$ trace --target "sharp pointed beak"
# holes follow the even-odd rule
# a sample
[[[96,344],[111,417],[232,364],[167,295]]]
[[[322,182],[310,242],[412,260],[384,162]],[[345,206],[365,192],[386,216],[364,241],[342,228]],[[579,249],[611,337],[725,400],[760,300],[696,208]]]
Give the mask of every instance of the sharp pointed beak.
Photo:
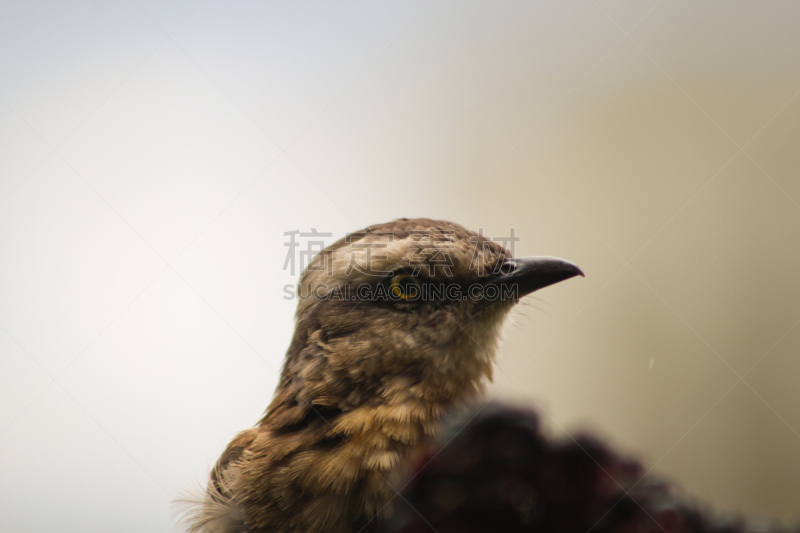
[[[550,257],[511,258],[501,265],[500,271],[487,280],[484,289],[485,298],[496,301],[512,299],[518,299],[535,291],[576,276],[584,276],[582,270],[574,264],[563,259]],[[495,291],[489,287],[496,287]],[[496,298],[492,293],[497,293]]]

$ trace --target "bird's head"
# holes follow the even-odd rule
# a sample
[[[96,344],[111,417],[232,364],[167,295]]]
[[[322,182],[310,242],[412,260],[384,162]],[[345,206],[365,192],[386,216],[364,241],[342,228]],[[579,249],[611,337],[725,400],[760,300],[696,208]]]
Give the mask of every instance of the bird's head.
[[[427,219],[400,219],[389,223],[374,225],[343,238],[317,255],[303,274],[298,287],[297,326],[284,371],[282,386],[294,389],[293,394],[318,405],[358,405],[389,387],[421,388],[419,394],[438,395],[442,401],[459,398],[479,390],[484,377],[490,377],[502,321],[518,299],[541,288],[583,273],[574,264],[556,258],[513,258],[510,252],[489,238],[451,222]]]

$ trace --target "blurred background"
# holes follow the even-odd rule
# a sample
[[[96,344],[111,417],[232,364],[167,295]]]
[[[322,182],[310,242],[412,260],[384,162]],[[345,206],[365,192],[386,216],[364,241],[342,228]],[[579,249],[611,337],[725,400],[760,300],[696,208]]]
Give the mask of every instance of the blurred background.
[[[293,326],[294,300],[285,299],[284,287],[296,283],[301,261],[287,261],[287,253],[312,250],[369,224],[406,216],[450,219],[494,237],[517,236],[516,255],[559,255],[580,264],[587,278],[568,281],[525,298],[509,327],[490,396],[537,406],[553,435],[591,430],[720,511],[768,514],[790,522],[800,518],[800,49],[800,2],[591,1],[583,2],[247,2],[123,0],[60,2],[4,2],[0,7],[0,467],[0,531],[167,532],[172,526],[170,503],[181,490],[200,483],[233,434],[256,423],[271,397]],[[286,247],[294,230],[301,248]]]

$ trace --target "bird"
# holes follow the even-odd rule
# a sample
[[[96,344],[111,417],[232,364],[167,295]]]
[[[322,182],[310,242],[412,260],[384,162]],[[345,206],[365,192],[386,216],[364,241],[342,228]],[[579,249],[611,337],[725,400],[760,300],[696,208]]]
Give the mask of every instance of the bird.
[[[576,264],[554,257],[516,257],[497,241],[453,222],[423,218],[404,218],[370,226],[345,236],[315,255],[298,282],[295,328],[273,399],[257,425],[236,435],[212,468],[204,495],[196,499],[186,518],[190,533],[372,533],[380,531],[392,515],[402,480],[437,435],[444,415],[476,402],[491,379],[503,322],[520,298],[545,287],[584,274]]]

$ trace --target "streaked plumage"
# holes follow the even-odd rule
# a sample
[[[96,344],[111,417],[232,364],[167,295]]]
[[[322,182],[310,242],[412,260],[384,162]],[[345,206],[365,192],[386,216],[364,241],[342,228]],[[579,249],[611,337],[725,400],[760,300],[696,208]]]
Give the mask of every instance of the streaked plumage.
[[[365,533],[375,530],[391,512],[393,498],[407,469],[427,441],[435,435],[443,412],[478,397],[491,373],[502,321],[516,302],[515,297],[490,301],[488,296],[457,298],[450,296],[414,302],[397,298],[393,301],[350,293],[350,299],[337,298],[331,287],[396,289],[388,283],[404,272],[417,287],[464,289],[476,287],[488,294],[488,285],[520,284],[523,294],[581,273],[575,266],[559,260],[516,261],[499,244],[451,222],[426,219],[402,220],[376,225],[336,242],[315,258],[300,280],[300,292],[315,296],[299,300],[296,328],[273,401],[257,426],[239,434],[230,444],[213,470],[204,501],[190,517],[192,533],[272,532]]]

